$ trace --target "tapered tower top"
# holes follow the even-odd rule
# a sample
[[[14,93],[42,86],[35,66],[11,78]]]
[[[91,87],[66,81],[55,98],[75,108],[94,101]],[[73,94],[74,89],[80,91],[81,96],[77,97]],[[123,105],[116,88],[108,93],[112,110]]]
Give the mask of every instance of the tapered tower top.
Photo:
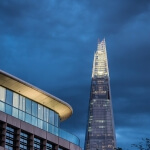
[[[98,43],[97,50],[94,55],[93,68],[92,74],[92,78],[107,77],[109,77],[108,63],[107,56],[106,48],[105,39],[103,39],[100,43],[100,40],[98,40]]]

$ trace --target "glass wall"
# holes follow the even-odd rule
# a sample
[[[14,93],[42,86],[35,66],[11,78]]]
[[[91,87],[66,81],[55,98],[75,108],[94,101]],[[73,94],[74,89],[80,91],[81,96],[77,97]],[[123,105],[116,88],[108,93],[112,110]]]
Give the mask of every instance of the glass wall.
[[[4,88],[1,85],[0,88],[0,111],[2,111],[17,118],[35,126],[36,126],[44,130],[69,141],[79,146],[80,144],[80,143],[79,139],[75,136],[59,128],[58,129],[59,123],[59,117],[57,113],[52,110],[48,109],[48,108],[29,99],[9,90]]]
[[[4,111],[8,114],[18,118],[29,123],[33,122],[31,123],[34,125],[36,124],[38,127],[43,128],[43,125],[46,129],[46,124],[43,123],[46,122],[58,127],[59,125],[59,117],[57,113],[52,110],[48,109],[48,108],[43,106],[43,105],[37,103],[23,96],[11,91],[12,90],[5,89],[4,87],[0,86],[0,100],[6,103],[6,104],[5,108],[3,102],[0,107],[1,107],[0,110]],[[12,106],[14,107],[11,107]]]

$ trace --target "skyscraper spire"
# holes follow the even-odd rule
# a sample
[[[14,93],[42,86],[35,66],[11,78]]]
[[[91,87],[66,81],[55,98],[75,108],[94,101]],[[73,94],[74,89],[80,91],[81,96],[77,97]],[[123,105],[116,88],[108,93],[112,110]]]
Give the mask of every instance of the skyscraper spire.
[[[85,142],[85,150],[113,150],[116,145],[116,144],[113,115],[112,104],[110,91],[109,72],[108,67],[108,63],[106,50],[106,46],[105,39],[104,39],[100,42],[98,42],[97,50],[94,55],[93,67],[92,76],[91,88],[89,106],[88,118],[86,135]]]
[[[95,52],[93,64],[92,78],[96,77],[109,76],[108,63],[107,56],[106,47],[105,40],[104,38],[101,42],[99,41],[98,40],[97,51]]]

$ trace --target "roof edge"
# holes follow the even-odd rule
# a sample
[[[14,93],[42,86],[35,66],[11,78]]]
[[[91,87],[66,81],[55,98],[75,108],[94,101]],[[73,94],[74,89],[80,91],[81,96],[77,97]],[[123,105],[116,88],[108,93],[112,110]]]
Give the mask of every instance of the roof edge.
[[[21,79],[17,77],[15,77],[15,76],[8,73],[0,69],[0,74],[2,74],[20,83],[25,85],[26,86],[27,86],[45,95],[53,99],[59,103],[63,104],[64,105],[70,109],[71,113],[71,115],[70,116],[66,118],[61,120],[62,121],[66,120],[68,118],[73,114],[73,110],[71,106],[66,102],[65,102],[62,100],[47,92],[42,90],[39,88]],[[46,106],[46,107],[50,108],[47,106]],[[56,111],[58,113],[55,109],[54,111]],[[52,109],[51,107],[50,109]]]

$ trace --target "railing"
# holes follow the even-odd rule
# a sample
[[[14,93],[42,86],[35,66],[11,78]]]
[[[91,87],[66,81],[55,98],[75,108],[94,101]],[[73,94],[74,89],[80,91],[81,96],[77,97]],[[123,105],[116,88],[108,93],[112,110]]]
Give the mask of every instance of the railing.
[[[0,111],[5,112],[5,113],[15,117],[21,120],[38,127],[57,136],[62,138],[70,142],[79,146],[80,146],[80,140],[74,135],[59,128],[51,124],[40,119],[35,117],[28,113],[21,110],[10,105],[5,103],[6,102],[0,101]]]

